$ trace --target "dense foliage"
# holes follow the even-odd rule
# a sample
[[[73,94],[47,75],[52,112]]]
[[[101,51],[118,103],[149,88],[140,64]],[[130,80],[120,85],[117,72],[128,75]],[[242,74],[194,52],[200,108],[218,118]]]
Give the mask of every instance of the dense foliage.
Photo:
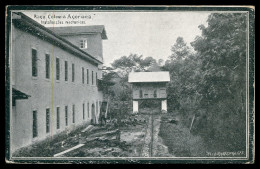
[[[196,37],[189,47],[182,37],[177,38],[176,43],[171,47],[172,54],[163,66],[163,60],[157,61],[151,57],[143,58],[137,55],[124,56],[119,59],[114,61],[112,65],[115,70],[120,76],[120,85],[122,89],[114,88],[114,92],[125,97],[123,100],[131,100],[131,89],[127,83],[128,73],[133,69],[136,71],[152,71],[165,70],[170,72],[171,77],[171,81],[168,85],[167,91],[168,95],[168,109],[169,113],[174,113],[178,112],[186,126],[190,128],[191,118],[195,117],[192,133],[202,137],[207,144],[209,149],[215,151],[241,151],[245,150],[246,132],[246,104],[245,106],[246,91],[246,15],[241,13],[214,13],[209,16],[207,22],[209,26],[200,25],[199,28],[202,32],[201,36]]]
[[[193,132],[199,134],[214,146],[223,148],[223,151],[230,151],[245,150],[246,128],[245,113],[246,83],[246,16],[243,14],[225,13],[227,14],[211,14],[208,18],[208,26],[200,25],[199,27],[202,31],[202,35],[197,37],[191,45],[196,52],[193,54],[188,52],[183,41],[177,40],[175,45],[173,46],[175,50],[173,56],[178,59],[167,61],[163,69],[171,71],[171,77],[172,81],[169,85],[168,89],[170,106],[171,109],[179,109],[181,114],[186,120],[189,127],[191,119],[195,114],[195,122]],[[182,45],[176,45],[180,42]],[[181,47],[177,51],[178,46]],[[182,56],[185,52],[185,57]]]

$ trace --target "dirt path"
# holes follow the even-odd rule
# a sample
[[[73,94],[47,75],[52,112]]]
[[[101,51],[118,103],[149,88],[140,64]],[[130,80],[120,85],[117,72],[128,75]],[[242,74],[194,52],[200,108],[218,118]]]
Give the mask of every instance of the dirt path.
[[[152,153],[152,157],[172,157],[175,155],[169,154],[168,148],[165,144],[164,146],[163,140],[159,135],[159,133],[161,125],[161,115],[157,116],[155,114],[153,122],[153,140]]]
[[[152,122],[152,118],[153,117],[149,116],[149,120],[147,126],[145,130],[146,130],[144,139],[144,143],[142,147],[142,149],[140,155],[142,157],[148,157],[150,156],[150,152],[151,150],[150,151],[151,146],[150,148],[151,139],[152,135],[151,137],[152,132],[151,134]]]
[[[139,155],[142,157],[167,157],[172,156],[172,155],[168,153],[168,147],[163,144],[163,140],[162,139],[159,135],[160,126],[161,118],[161,114],[150,114],[148,124],[146,130],[145,139],[141,154]]]

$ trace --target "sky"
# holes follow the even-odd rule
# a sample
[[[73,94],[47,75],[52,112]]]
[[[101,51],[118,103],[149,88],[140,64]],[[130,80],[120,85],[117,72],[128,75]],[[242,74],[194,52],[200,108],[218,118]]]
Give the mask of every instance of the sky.
[[[197,36],[201,35],[201,30],[197,27],[202,24],[207,26],[207,18],[210,13],[208,12],[144,12],[71,12],[39,12],[34,11],[30,12],[22,12],[36,21],[47,27],[53,27],[53,23],[48,24],[48,21],[53,21],[53,13],[55,22],[54,26],[73,26],[96,25],[104,25],[108,39],[103,41],[103,49],[104,65],[109,66],[114,60],[119,58],[122,56],[127,56],[133,54],[143,55],[143,57],[151,56],[157,60],[160,59],[167,60],[171,53],[171,47],[176,41],[177,37],[183,37],[185,42],[189,45],[195,38]],[[78,23],[71,22],[67,23],[64,21],[78,21]]]

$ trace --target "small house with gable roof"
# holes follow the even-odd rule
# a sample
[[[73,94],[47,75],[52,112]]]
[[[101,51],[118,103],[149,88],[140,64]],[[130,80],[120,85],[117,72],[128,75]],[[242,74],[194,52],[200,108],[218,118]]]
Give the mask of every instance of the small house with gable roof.
[[[170,81],[170,77],[169,72],[165,71],[161,71],[163,72],[131,72],[129,75],[128,82],[132,84],[133,96],[133,111],[134,113],[138,112],[138,101],[152,99],[157,100],[161,100],[161,110],[163,111],[167,111],[167,99],[166,84]]]

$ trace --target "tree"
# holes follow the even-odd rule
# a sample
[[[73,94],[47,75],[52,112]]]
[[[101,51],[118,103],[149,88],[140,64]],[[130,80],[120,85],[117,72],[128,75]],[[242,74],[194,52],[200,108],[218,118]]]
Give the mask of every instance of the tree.
[[[215,101],[222,100],[225,94],[225,98],[234,94],[234,89],[237,89],[239,91],[243,91],[244,87],[243,83],[245,80],[246,47],[246,20],[245,15],[241,14],[230,14],[211,14],[208,19],[208,26],[206,29],[204,25],[199,26],[202,31],[202,36],[195,39],[191,44],[198,53],[202,62],[202,68],[204,82],[207,83],[203,89],[206,94],[204,99]]]
[[[202,97],[200,104],[206,111],[206,120],[203,122],[207,123],[205,128],[205,135],[209,138],[214,139],[222,143],[222,146],[230,150],[244,149],[245,147],[245,100],[244,101],[246,88],[245,83],[246,77],[245,72],[246,64],[246,15],[241,13],[214,13],[209,16],[207,21],[208,23],[208,28],[201,24],[199,27],[202,32],[202,36],[198,36],[191,44],[194,49],[198,54],[198,59],[202,62],[200,70],[202,79],[200,83],[201,85],[197,88]]]
[[[171,47],[172,55],[170,57],[171,60],[178,59],[178,60],[183,59],[190,54],[190,49],[186,44],[184,41],[183,37],[178,37],[175,44]]]
[[[223,150],[212,150],[215,151],[230,151],[245,150],[246,132],[245,128],[246,124],[245,100],[246,88],[246,15],[241,13],[215,13],[208,16],[208,26],[200,25],[199,28],[202,32],[202,36],[197,36],[191,44],[195,51],[194,54],[181,37],[177,38],[176,42],[172,47],[172,54],[161,69],[170,71],[171,81],[167,86],[169,111],[180,112],[185,125],[189,126],[191,122],[191,117],[196,116],[193,131],[194,134],[199,134],[213,149],[215,145],[222,145],[217,147],[221,147]]]
[[[158,65],[161,66],[163,66],[164,60],[163,59],[159,59],[158,61]]]
[[[114,69],[116,69],[118,73],[120,73],[125,76],[128,75],[129,72],[133,70],[136,71],[146,71],[152,64],[156,63],[156,61],[155,59],[151,57],[147,57],[143,59],[143,56],[141,55],[138,56],[137,54],[131,54],[128,56],[123,56],[120,58],[115,60],[111,65],[112,65]]]
[[[191,99],[187,97],[188,94],[193,93],[194,93],[195,88],[196,84],[193,80],[193,78],[195,78],[197,70],[199,67],[195,61],[195,59],[194,55],[186,44],[186,43],[182,37],[178,37],[175,44],[172,47],[172,53],[170,57],[169,56],[170,60],[166,60],[165,64],[162,68],[162,70],[166,70],[170,72],[171,78],[172,79],[167,88],[168,94],[169,112],[174,112],[175,109],[184,108],[189,108],[191,109],[195,107],[190,107],[186,104],[185,100],[189,100]],[[184,104],[186,105],[181,105]]]

